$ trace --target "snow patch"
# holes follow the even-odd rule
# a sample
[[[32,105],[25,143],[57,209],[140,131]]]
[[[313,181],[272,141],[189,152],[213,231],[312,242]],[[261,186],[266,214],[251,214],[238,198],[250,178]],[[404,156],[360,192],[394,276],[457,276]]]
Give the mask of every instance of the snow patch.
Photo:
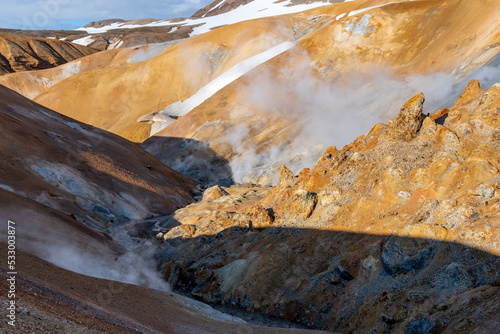
[[[92,39],[92,36],[88,36],[72,41],[72,43],[81,45],[86,46],[87,46],[95,41],[95,39]]]
[[[123,44],[124,43],[123,40],[119,40],[115,42],[110,44],[107,49],[109,50],[112,49],[116,49],[120,48]]]
[[[15,192],[13,188],[9,186],[1,184],[0,183],[0,188],[11,192]]]
[[[84,31],[90,34],[94,34],[103,33],[115,29],[131,29],[145,27],[152,27],[180,25],[193,26],[198,25],[191,34],[191,36],[199,35],[209,31],[216,27],[232,24],[243,21],[267,17],[296,13],[323,6],[332,5],[328,2],[313,2],[306,4],[293,5],[291,0],[280,2],[273,0],[255,0],[247,4],[240,6],[229,12],[214,16],[208,17],[204,17],[197,19],[188,19],[179,22],[175,22],[168,20],[162,20],[143,25],[133,25],[121,23],[115,23],[99,28],[79,28],[75,30]]]
[[[295,44],[289,41],[277,45],[265,51],[240,62],[203,87],[196,93],[185,101],[179,101],[170,105],[160,113],[154,116],[153,121],[161,124],[153,124],[151,134],[153,135],[176,120],[171,116],[179,117],[184,115],[201,104],[220,90],[253,69],[267,61],[292,48]]]
[[[222,0],[221,2],[211,9],[201,17],[204,17],[209,13],[214,10],[220,7],[220,6],[226,2],[226,0]]]

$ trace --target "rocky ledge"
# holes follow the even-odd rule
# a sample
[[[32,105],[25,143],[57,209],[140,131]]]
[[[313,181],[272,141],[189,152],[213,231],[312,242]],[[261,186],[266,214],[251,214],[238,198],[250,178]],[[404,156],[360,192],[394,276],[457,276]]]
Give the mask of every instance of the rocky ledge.
[[[158,256],[165,277],[175,289],[182,289],[208,302],[231,304],[249,310],[302,323],[312,328],[349,333],[492,333],[499,328],[500,296],[500,85],[496,84],[484,93],[477,81],[472,81],[452,108],[440,110],[430,116],[423,114],[423,94],[409,99],[393,123],[375,125],[371,131],[340,150],[330,147],[312,169],[303,169],[297,177],[283,166],[279,184],[275,187],[263,188],[251,185],[240,185],[229,188],[216,187],[206,191],[203,200],[178,211],[164,224],[158,237],[164,240],[164,248]]]

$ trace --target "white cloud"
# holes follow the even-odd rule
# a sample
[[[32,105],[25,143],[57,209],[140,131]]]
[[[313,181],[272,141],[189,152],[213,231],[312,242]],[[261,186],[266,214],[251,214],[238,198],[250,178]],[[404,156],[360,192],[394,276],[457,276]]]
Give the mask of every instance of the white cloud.
[[[152,18],[165,19],[191,16],[194,12],[212,2],[212,0],[145,0],[141,1],[125,0],[109,0],[105,2],[96,0],[17,0],[19,1],[2,4],[0,15],[0,28],[42,29],[62,29],[75,28],[83,22],[90,22],[113,18],[132,19]]]

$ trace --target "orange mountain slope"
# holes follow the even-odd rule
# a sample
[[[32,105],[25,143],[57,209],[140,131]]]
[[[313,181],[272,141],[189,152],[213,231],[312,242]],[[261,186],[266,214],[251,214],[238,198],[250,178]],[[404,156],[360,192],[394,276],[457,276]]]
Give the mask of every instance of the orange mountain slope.
[[[15,91],[28,98],[33,99],[49,88],[61,81],[66,79],[74,75],[80,74],[107,67],[118,66],[122,64],[144,60],[161,52],[165,48],[169,45],[146,45],[141,47],[109,50],[90,55],[57,67],[49,69],[34,71],[7,74],[0,77],[0,84]]]
[[[239,62],[284,41],[293,38],[293,31],[286,28],[290,19],[273,19],[261,20],[258,25],[253,22],[243,22],[230,27],[224,27],[212,32],[183,41],[169,48],[159,55],[143,62],[105,68],[101,70],[74,76],[49,88],[36,98],[37,102],[64,114],[120,135],[137,142],[141,142],[149,137],[150,126],[135,122],[138,118],[153,111],[161,109],[179,100],[185,100],[206,84]]]

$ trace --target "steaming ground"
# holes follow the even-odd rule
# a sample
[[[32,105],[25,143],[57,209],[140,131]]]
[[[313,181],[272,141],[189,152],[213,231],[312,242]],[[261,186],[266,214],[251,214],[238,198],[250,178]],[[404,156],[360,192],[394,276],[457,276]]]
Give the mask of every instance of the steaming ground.
[[[306,53],[298,51],[300,65],[282,69],[277,74],[272,66],[260,66],[245,73],[245,85],[238,85],[236,102],[227,100],[232,106],[222,118],[213,117],[200,123],[197,132],[193,132],[192,139],[175,140],[164,134],[151,141],[145,143],[144,147],[168,166],[198,181],[202,187],[219,184],[227,187],[226,181],[241,183],[257,183],[263,185],[273,185],[277,183],[280,167],[284,164],[296,174],[303,168],[313,166],[329,145],[341,148],[359,136],[366,134],[376,123],[386,123],[397,115],[401,106],[414,95],[423,92],[426,98],[425,111],[431,114],[442,108],[451,107],[470,80],[478,79],[486,89],[500,78],[500,65],[494,61],[466,76],[441,72],[425,74],[402,76],[388,68],[362,68],[357,72],[343,73],[328,81],[318,78]],[[233,79],[224,81],[224,85],[207,84],[210,89],[210,97],[220,92],[219,98],[225,99],[223,90],[228,89],[232,95],[230,84]],[[224,104],[209,103],[204,108],[193,110],[196,116],[187,119],[196,123],[196,117],[203,119],[205,108],[224,108]],[[258,143],[258,136],[267,137],[270,127],[282,132],[273,134],[270,140],[280,144]],[[177,137],[176,127],[178,123],[172,118],[173,135]],[[212,147],[231,147],[217,151],[212,151]],[[184,119],[179,127],[191,126]],[[207,109],[207,113],[217,113],[214,109]],[[202,103],[204,99],[197,99],[197,104]],[[273,124],[282,120],[284,125]]]
[[[346,74],[326,84],[317,80],[308,66],[302,66],[291,74],[278,78],[263,68],[251,74],[250,82],[241,93],[249,112],[252,108],[294,119],[300,128],[299,135],[291,141],[281,145],[271,147],[267,152],[257,153],[247,137],[249,130],[245,125],[239,125],[226,134],[226,138],[239,153],[230,163],[234,181],[239,182],[254,182],[269,172],[277,175],[270,184],[276,184],[278,170],[281,165],[287,165],[296,175],[303,167],[312,167],[326,148],[333,145],[341,148],[359,136],[365,134],[377,123],[386,123],[397,115],[401,105],[414,95],[423,92],[426,98],[425,111],[431,114],[442,108],[451,107],[470,80],[478,79],[486,90],[500,78],[500,65],[492,61],[490,65],[482,67],[465,77],[440,72],[399,78],[394,72],[387,68],[369,69],[362,72]]]
[[[162,278],[154,263],[153,256],[154,248],[147,252],[136,253],[133,249],[124,254],[119,255],[114,258],[104,257],[100,257],[75,248],[68,248],[45,246],[47,254],[43,258],[49,262],[61,268],[92,277],[131,284],[162,291],[171,292],[170,285]]]

